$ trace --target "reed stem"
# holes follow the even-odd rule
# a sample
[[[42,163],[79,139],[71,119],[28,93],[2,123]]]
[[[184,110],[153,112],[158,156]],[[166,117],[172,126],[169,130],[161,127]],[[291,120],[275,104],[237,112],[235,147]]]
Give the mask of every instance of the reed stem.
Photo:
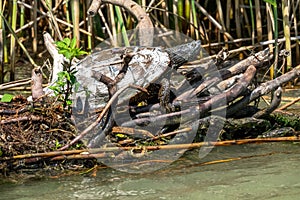
[[[290,33],[289,16],[289,12],[290,8],[289,1],[287,0],[282,0],[282,6],[283,22],[284,36],[286,40],[285,43],[285,47],[286,51],[290,52],[286,59],[286,70],[287,70],[291,69],[292,65],[292,61],[291,46]],[[284,75],[285,71],[284,67],[283,66],[282,72]]]
[[[10,50],[10,81],[14,81],[15,79],[15,55],[16,57],[15,48],[15,44],[16,40],[15,36],[13,36],[11,37]],[[11,23],[11,27],[12,31],[14,31],[16,30],[17,22],[17,0],[13,0],[12,2],[12,6]]]
[[[71,0],[72,17],[73,29],[73,37],[76,38],[76,45],[78,49],[80,45],[80,37],[79,24],[80,18],[79,20],[80,14],[80,4],[79,0]]]

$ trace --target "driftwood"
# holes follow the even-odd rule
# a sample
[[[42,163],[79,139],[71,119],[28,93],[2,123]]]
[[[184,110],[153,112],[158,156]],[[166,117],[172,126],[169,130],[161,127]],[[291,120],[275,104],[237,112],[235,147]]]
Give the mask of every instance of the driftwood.
[[[97,13],[99,8],[100,8],[101,3],[109,3],[123,7],[133,15],[138,21],[137,29],[139,30],[139,34],[138,32],[140,44],[138,45],[145,46],[152,46],[154,30],[153,29],[153,25],[150,18],[148,16],[144,9],[141,8],[136,2],[129,0],[93,0],[87,12],[89,16],[93,17]]]

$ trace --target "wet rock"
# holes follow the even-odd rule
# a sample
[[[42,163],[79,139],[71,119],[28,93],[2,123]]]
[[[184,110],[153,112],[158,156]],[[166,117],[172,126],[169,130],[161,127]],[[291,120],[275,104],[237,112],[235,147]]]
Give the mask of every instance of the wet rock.
[[[262,133],[265,132],[271,128],[271,123],[267,120],[263,119],[247,118],[244,118],[240,119],[228,119],[225,123],[223,128],[224,132],[220,135],[220,139],[223,140],[241,139],[248,138],[255,138]]]

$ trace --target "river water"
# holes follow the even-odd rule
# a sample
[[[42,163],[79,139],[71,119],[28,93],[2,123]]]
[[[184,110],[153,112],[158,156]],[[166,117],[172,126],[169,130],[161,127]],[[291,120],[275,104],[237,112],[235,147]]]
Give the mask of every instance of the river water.
[[[80,175],[56,178],[44,178],[28,180],[16,183],[1,182],[0,187],[0,200],[26,200],[79,199],[89,200],[96,199],[120,199],[124,200],[169,199],[247,199],[299,199],[300,191],[300,145],[296,143],[270,143],[268,144],[253,144],[237,146],[215,147],[212,152],[204,158],[200,159],[198,155],[199,151],[195,150],[187,152],[182,158],[162,169],[151,173],[141,174],[131,174],[117,171],[111,168],[99,169],[96,177]],[[225,160],[216,164],[208,164],[208,161]]]

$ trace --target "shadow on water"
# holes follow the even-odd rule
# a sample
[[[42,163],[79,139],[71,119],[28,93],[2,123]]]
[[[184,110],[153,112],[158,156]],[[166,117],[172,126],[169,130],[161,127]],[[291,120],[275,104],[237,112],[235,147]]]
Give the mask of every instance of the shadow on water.
[[[107,168],[99,170],[96,177],[77,176],[73,176],[54,179],[49,178],[37,180],[30,180],[23,183],[14,184],[10,183],[1,184],[0,191],[0,199],[13,199],[17,200],[34,199],[107,199],[204,199],[296,199],[300,194],[299,144],[285,143],[274,143],[272,144],[256,144],[236,146],[216,147],[209,155],[202,159],[199,159],[197,150],[187,152],[185,156],[166,168],[152,173],[144,174],[130,174],[124,173]],[[217,164],[206,165],[204,163],[218,160],[226,160]]]

